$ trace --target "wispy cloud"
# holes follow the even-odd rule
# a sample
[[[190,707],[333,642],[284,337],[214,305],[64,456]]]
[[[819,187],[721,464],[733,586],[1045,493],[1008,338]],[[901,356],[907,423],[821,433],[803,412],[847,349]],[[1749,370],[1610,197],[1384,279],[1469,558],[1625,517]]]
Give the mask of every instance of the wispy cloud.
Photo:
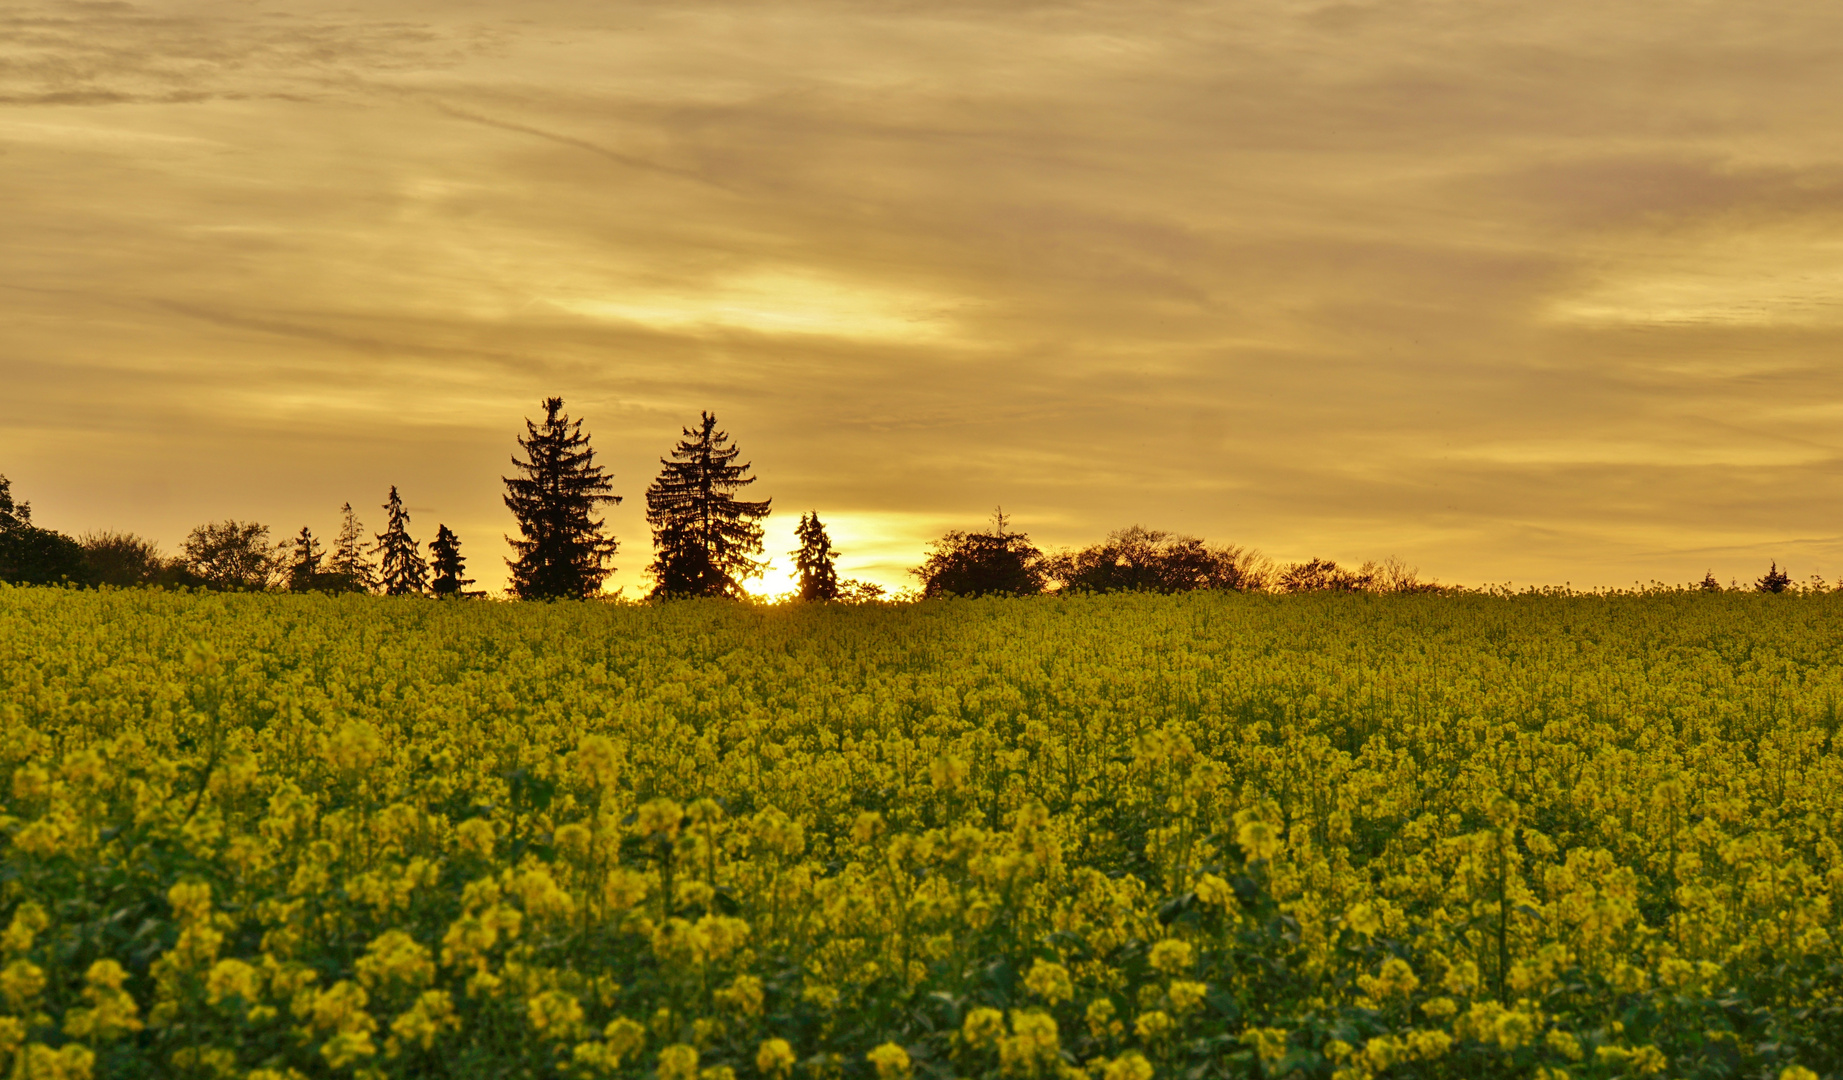
[[[1043,542],[1078,543],[1134,521],[1254,544],[1280,557],[1400,555],[1447,579],[1606,581],[1742,573],[1776,544],[1834,575],[1843,569],[1824,508],[1843,497],[1834,427],[1843,409],[1843,151],[1831,103],[1843,99],[1843,7],[1814,1],[1745,5],[1192,2],[649,4],[546,0],[506,4],[33,3],[0,11],[0,466],[52,525],[141,529],[172,543],[195,521],[227,514],[330,528],[339,502],[376,503],[391,482],[466,539],[484,581],[497,577],[498,482],[522,419],[555,392],[587,420],[628,501],[610,510],[629,587],[647,561],[641,491],[680,427],[708,407],[733,431],[786,518],[818,508],[858,573],[900,588],[930,534],[979,523],[1001,501]]]

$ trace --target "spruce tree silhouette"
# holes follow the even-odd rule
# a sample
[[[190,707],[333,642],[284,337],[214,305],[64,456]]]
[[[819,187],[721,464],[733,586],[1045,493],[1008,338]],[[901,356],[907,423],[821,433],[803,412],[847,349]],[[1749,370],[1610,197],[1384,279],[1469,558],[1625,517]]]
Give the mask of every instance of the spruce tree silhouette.
[[[403,506],[397,488],[392,484],[385,508],[387,515],[386,531],[376,535],[377,542],[372,551],[378,557],[379,579],[385,595],[420,595],[426,587],[427,566],[420,554],[419,545],[408,533],[409,515]]]
[[[1779,569],[1774,559],[1767,574],[1756,580],[1755,588],[1758,592],[1778,594],[1784,592],[1790,586],[1791,580],[1788,573]]]
[[[286,588],[292,592],[306,592],[325,586],[322,566],[325,556],[323,549],[308,527],[304,525],[293,543],[285,569],[286,575]]]
[[[470,597],[480,594],[467,591],[465,587],[474,583],[474,579],[467,579],[461,576],[465,571],[464,558],[461,554],[459,538],[444,524],[439,524],[437,534],[430,546],[430,565],[434,575],[430,585],[430,592],[437,597]]]
[[[328,587],[335,592],[371,592],[377,585],[375,569],[363,549],[364,529],[348,501],[342,505],[342,522],[328,569]]]
[[[696,431],[683,429],[684,439],[673,448],[670,459],[661,459],[664,470],[647,490],[647,518],[654,531],[655,561],[650,568],[655,580],[654,597],[743,597],[741,581],[760,574],[766,563],[749,557],[762,552],[762,528],[759,521],[769,515],[771,500],[752,502],[736,500],[732,493],[756,480],[746,475],[751,463],[734,464],[740,449],[729,443],[729,434],[717,430],[715,416],[705,412]]]
[[[799,576],[800,598],[806,601],[824,601],[838,599],[839,585],[834,564],[839,553],[833,549],[824,527],[814,511],[801,517],[796,533],[801,548],[792,553]]]
[[[581,420],[572,422],[562,411],[562,398],[548,398],[544,403],[546,416],[542,428],[526,420],[527,436],[517,440],[529,460],[511,459],[520,476],[502,478],[508,489],[503,499],[517,521],[522,539],[507,537],[518,557],[509,561],[512,592],[520,599],[580,599],[595,595],[614,568],[607,564],[619,547],[616,539],[604,535],[605,521],[592,517],[598,502],[620,503],[604,468],[595,464],[588,436],[581,433]]]

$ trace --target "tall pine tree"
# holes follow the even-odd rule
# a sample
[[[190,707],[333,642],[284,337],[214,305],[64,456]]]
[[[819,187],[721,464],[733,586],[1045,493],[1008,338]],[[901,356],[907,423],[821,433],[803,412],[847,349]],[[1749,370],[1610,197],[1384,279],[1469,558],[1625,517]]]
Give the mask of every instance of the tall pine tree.
[[[800,543],[800,548],[792,554],[799,577],[800,598],[807,601],[823,601],[837,599],[839,590],[839,584],[834,564],[839,553],[833,549],[824,527],[815,511],[802,516],[795,534]]]
[[[750,557],[761,552],[763,529],[758,522],[769,514],[771,500],[752,502],[736,500],[732,493],[756,480],[745,475],[751,464],[734,464],[740,452],[725,432],[717,431],[715,416],[702,412],[699,430],[683,429],[684,439],[673,449],[671,459],[660,459],[664,469],[647,491],[647,517],[654,530],[655,560],[651,568],[655,581],[655,597],[742,596],[741,581],[760,574],[766,563]]]
[[[379,578],[385,595],[415,595],[424,592],[428,568],[419,551],[419,545],[408,533],[409,516],[403,505],[397,490],[393,484],[384,508],[387,513],[386,531],[377,535],[373,553],[378,556]]]
[[[342,507],[341,529],[336,538],[328,570],[328,583],[333,592],[368,592],[376,587],[376,571],[363,548],[365,533],[350,504],[346,502]]]
[[[618,548],[618,541],[604,534],[605,522],[593,516],[597,502],[620,503],[604,468],[593,463],[594,453],[579,421],[572,422],[562,411],[562,398],[545,399],[546,418],[541,428],[527,419],[527,437],[517,439],[528,460],[511,459],[520,476],[502,478],[508,491],[503,499],[518,523],[522,539],[507,537],[518,557],[509,561],[513,593],[521,599],[586,598],[595,594],[614,568],[607,564]]]
[[[324,551],[307,526],[303,527],[289,549],[288,561],[285,566],[287,590],[294,592],[304,592],[325,586],[323,569]]]
[[[473,579],[464,579],[465,561],[460,552],[459,538],[444,524],[439,524],[437,534],[430,546],[430,565],[433,575],[430,585],[430,592],[438,597],[468,597],[480,594],[467,591],[465,587],[474,583]]]

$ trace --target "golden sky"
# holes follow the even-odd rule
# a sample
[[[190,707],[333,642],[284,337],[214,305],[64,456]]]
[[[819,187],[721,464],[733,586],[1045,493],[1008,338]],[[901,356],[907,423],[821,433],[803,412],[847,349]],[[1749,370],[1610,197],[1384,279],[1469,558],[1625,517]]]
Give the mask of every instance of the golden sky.
[[[677,3],[596,1],[0,3],[0,468],[50,528],[135,530],[174,550],[190,525],[231,516],[331,536],[343,500],[378,530],[387,487],[400,486],[421,540],[448,523],[483,584],[503,584],[501,478],[523,421],[552,393],[583,420],[626,501],[607,515],[623,546],[613,584],[640,592],[650,549],[642,494],[679,430],[709,408],[754,462],[779,576],[798,513],[814,508],[831,527],[844,573],[899,587],[930,536],[983,523],[996,503],[1044,545],[1080,545],[1133,522],[1255,546],[1278,559],[1400,557],[1445,581],[1598,584],[1757,576],[1773,558],[1799,576],[1843,573],[1843,5],[1767,2],[1030,3],[1025,0]]]

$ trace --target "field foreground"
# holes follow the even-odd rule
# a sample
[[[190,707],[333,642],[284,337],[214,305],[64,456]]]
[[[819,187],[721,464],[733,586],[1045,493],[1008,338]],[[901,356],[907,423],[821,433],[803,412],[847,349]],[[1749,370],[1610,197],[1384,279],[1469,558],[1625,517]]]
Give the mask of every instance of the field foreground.
[[[0,833],[0,1067],[15,1077],[652,1077],[668,1080],[979,1077],[1542,1077],[1843,1076],[1843,931],[1830,896],[1843,882],[1843,774],[1836,751],[1843,596],[1405,597],[1128,596],[856,607],[634,606],[0,589]]]

